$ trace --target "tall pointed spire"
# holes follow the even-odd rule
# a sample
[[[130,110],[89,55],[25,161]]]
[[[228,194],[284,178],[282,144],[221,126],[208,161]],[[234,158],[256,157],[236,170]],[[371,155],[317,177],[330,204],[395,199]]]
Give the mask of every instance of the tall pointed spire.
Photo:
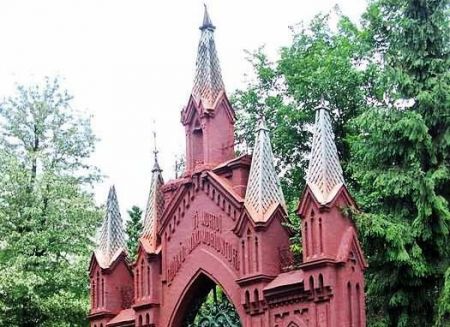
[[[307,183],[320,203],[325,204],[331,201],[339,189],[344,183],[343,172],[339,160],[336,146],[334,140],[334,134],[332,128],[330,115],[323,97],[320,103],[316,110],[316,114],[310,160],[306,178]]]
[[[279,204],[286,208],[284,197],[277,174],[275,169],[273,153],[269,136],[269,131],[266,125],[263,117],[261,117],[259,123],[256,134],[255,144],[246,194],[245,199],[245,205],[250,212],[255,220],[260,221],[264,221],[270,218],[265,215],[269,209],[274,205]]]
[[[192,94],[197,101],[202,101],[204,108],[211,109],[220,92],[224,90],[224,85],[214,39],[214,33],[215,27],[212,23],[206,5],[205,6],[204,17],[202,25],[200,28],[201,32],[200,42],[199,42],[196,65],[196,71],[194,81],[194,85],[192,90]]]
[[[159,165],[157,156],[158,152],[156,145],[156,135],[154,132],[154,140],[155,146],[154,151],[154,165],[152,171],[152,175],[149,194],[147,204],[147,206],[143,222],[143,227],[142,236],[148,239],[153,249],[157,248],[156,247],[157,232],[158,226],[158,222],[164,209],[164,196],[161,191],[161,187],[164,183],[162,176],[162,171]]]
[[[119,208],[115,187],[111,186],[108,196],[106,208],[106,216],[101,228],[99,240],[97,248],[95,252],[100,264],[104,267],[108,267],[119,253],[126,249],[125,232],[124,233],[123,223]]]

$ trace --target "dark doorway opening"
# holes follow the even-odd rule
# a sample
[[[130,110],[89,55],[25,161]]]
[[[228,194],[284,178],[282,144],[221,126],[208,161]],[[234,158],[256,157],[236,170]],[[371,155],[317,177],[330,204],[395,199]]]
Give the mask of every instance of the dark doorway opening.
[[[190,291],[186,295],[184,309],[180,310],[183,312],[179,326],[184,327],[241,327],[239,316],[235,308],[226,295],[223,289],[204,274],[200,274],[191,287]]]

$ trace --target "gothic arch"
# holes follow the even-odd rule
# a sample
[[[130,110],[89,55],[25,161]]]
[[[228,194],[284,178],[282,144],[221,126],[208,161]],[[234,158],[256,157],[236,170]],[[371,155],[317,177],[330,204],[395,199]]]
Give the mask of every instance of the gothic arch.
[[[239,297],[232,294],[235,293],[238,286],[228,285],[228,282],[222,283],[218,281],[212,274],[202,269],[198,269],[191,279],[189,283],[180,294],[179,300],[175,308],[172,312],[168,326],[176,327],[180,327],[186,315],[188,307],[192,302],[194,298],[197,298],[207,294],[213,286],[217,285],[221,287],[228,299],[234,307],[242,322],[245,315],[242,310]],[[216,276],[215,272],[214,276]]]
[[[296,317],[292,319],[284,326],[289,327],[306,327],[306,325],[303,321]]]

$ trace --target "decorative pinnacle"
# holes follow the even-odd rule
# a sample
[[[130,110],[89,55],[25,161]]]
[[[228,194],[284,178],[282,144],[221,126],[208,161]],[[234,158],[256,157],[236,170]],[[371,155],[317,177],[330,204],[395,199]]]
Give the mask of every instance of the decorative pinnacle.
[[[284,197],[280,184],[278,176],[275,169],[273,153],[269,136],[269,131],[265,124],[264,117],[260,116],[256,135],[255,144],[246,194],[244,202],[252,217],[256,221],[265,221],[270,218],[266,216],[267,211],[274,205],[279,204],[286,209]]]
[[[119,251],[126,250],[125,233],[123,228],[123,224],[120,212],[116,193],[114,185],[112,185],[109,191],[106,208],[106,216],[100,231],[100,236],[96,252],[97,257],[101,265],[105,267],[109,266]]]
[[[158,160],[158,154],[159,152],[157,148],[156,137],[156,133],[157,132],[153,131],[154,151],[153,149],[154,159],[154,165],[152,169],[152,172],[158,171],[160,172],[162,171],[159,165]]]
[[[202,101],[204,108],[208,110],[213,109],[212,107],[220,92],[225,90],[214,39],[214,30],[215,28],[210,19],[206,6],[205,7],[205,12],[202,26],[200,27],[201,35],[198,47],[196,65],[196,69],[192,94],[197,101]]]
[[[206,29],[208,29],[212,31],[214,31],[215,27],[212,23],[207,9],[207,5],[205,3],[204,5],[204,16],[202,25],[200,28],[202,31]]]
[[[321,95],[321,97],[319,101],[319,103],[315,108],[315,110],[326,109],[324,110],[329,110],[329,102],[326,100],[325,99],[323,95]]]
[[[318,201],[323,204],[326,204],[332,200],[340,186],[344,185],[343,172],[339,160],[336,146],[334,140],[334,134],[332,128],[330,115],[326,102],[322,97],[319,105],[316,109],[316,114],[311,152],[311,156],[307,173],[306,180]]]
[[[152,175],[149,194],[147,204],[146,210],[143,222],[142,236],[147,238],[150,242],[154,250],[156,247],[158,225],[158,222],[161,216],[164,209],[164,196],[161,190],[161,187],[164,183],[161,172],[163,171],[159,167],[158,163],[156,159],[156,152],[155,155],[155,166],[152,171]]]
[[[258,132],[262,130],[269,131],[269,129],[267,127],[264,115],[261,113],[258,118],[258,125],[256,129],[256,132]]]

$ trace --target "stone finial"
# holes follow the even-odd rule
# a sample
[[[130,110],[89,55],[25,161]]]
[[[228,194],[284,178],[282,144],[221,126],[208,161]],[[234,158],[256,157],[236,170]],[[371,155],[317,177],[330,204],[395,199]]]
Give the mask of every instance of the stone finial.
[[[278,176],[275,169],[273,153],[269,136],[269,131],[265,123],[264,118],[261,117],[258,125],[249,177],[245,199],[245,205],[253,217],[256,221],[264,221],[271,218],[265,215],[269,209],[275,205],[279,204],[286,209],[284,197]]]
[[[198,49],[196,64],[196,71],[194,81],[194,85],[192,90],[192,94],[197,101],[202,101],[203,105],[206,109],[211,109],[220,92],[224,90],[224,84],[222,78],[221,70],[214,39],[214,30],[215,28],[211,20],[205,5],[205,12],[202,26],[200,27],[201,33]]]
[[[307,183],[310,188],[317,199],[322,204],[327,204],[333,199],[339,189],[344,183],[343,172],[339,160],[336,146],[334,140],[334,134],[332,128],[330,115],[326,102],[322,99],[316,110],[316,114],[310,160],[306,178]]]
[[[214,30],[215,28],[215,26],[213,25],[208,12],[206,4],[204,4],[204,16],[202,25],[200,28],[200,30],[209,29]]]
[[[121,252],[126,250],[125,231],[124,233],[123,223],[119,208],[115,187],[111,186],[108,196],[106,208],[106,215],[101,228],[97,248],[95,252],[97,258],[102,267],[108,267]]]

